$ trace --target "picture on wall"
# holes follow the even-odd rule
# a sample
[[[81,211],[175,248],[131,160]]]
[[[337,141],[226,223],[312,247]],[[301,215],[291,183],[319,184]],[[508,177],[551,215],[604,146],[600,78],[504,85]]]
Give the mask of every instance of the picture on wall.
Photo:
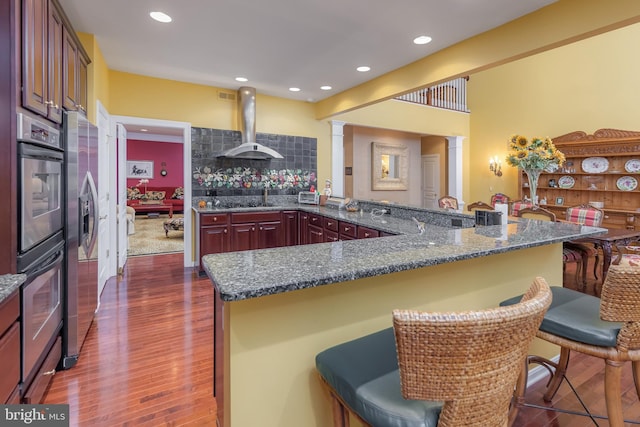
[[[135,160],[133,161],[127,161],[127,178],[153,178],[153,173],[154,161]]]

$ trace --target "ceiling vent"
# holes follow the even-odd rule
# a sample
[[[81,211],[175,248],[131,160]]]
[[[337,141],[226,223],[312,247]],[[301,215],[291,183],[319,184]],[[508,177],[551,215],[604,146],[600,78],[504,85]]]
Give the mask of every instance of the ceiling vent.
[[[219,100],[232,101],[236,101],[237,97],[236,93],[232,92],[228,92],[218,91],[218,98]]]

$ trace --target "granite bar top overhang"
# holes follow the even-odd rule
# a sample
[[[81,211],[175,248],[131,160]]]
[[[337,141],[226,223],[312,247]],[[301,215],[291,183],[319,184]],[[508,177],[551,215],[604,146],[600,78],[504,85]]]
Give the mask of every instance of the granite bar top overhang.
[[[523,219],[504,225],[452,229],[428,224],[424,234],[407,234],[369,239],[354,240],[208,255],[202,257],[205,270],[224,301],[235,301],[386,274],[550,244],[562,242],[604,233],[606,229],[582,226],[574,224]],[[406,222],[407,229],[417,229],[410,220],[396,220]]]
[[[5,274],[0,276],[0,304],[7,298],[16,290],[26,281],[26,274]]]

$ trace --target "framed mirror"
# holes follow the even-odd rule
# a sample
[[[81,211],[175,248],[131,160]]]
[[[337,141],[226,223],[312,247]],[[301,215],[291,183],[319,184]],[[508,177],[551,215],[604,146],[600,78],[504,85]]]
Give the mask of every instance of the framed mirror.
[[[406,146],[387,143],[372,142],[372,190],[407,190],[408,176],[408,149]]]

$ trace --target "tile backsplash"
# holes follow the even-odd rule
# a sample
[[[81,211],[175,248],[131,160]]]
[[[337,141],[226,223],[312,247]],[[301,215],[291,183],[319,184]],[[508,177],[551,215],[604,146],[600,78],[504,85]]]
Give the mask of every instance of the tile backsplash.
[[[257,133],[256,138],[257,142],[278,152],[283,155],[283,159],[260,160],[233,158],[221,158],[215,157],[220,153],[241,144],[241,132],[235,131],[192,127],[192,198],[216,196],[255,196],[263,193],[265,186],[270,194],[289,195],[296,194],[300,191],[307,191],[311,185],[317,186],[317,138]]]

